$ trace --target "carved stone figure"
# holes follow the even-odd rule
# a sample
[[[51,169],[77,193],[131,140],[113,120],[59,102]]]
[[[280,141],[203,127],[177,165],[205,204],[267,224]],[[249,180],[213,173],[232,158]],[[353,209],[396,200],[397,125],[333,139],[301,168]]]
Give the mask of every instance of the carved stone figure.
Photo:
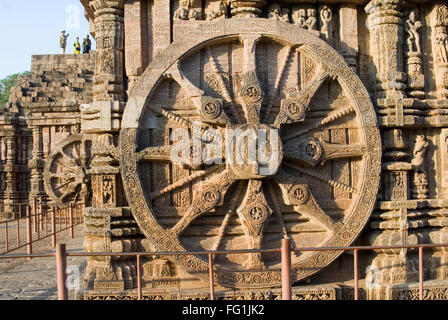
[[[409,95],[415,98],[424,98],[425,94],[424,90],[425,82],[423,71],[422,62],[422,56],[420,34],[419,30],[423,27],[421,22],[417,20],[415,11],[411,11],[407,20],[405,24],[405,30],[408,36],[407,43],[407,49],[406,53],[408,69],[408,91]]]
[[[174,14],[174,18],[176,19],[187,20],[198,20],[200,17],[200,13],[196,10],[191,8],[193,4],[193,0],[180,0],[179,3],[179,7]]]
[[[426,140],[425,136],[423,135],[418,135],[416,138],[415,145],[413,153],[414,157],[412,161],[412,164],[416,172],[425,172],[424,163],[427,150],[429,144]]]
[[[290,9],[286,8],[283,8],[281,14],[280,19],[281,21],[289,23],[290,21]]]
[[[299,9],[294,12],[296,19],[297,22],[296,22],[299,27],[305,29],[307,28],[307,14],[305,9]]]
[[[324,36],[327,41],[330,39],[330,24],[332,20],[332,13],[331,8],[327,6],[323,6],[321,9],[320,14],[322,26],[321,27],[321,32]]]
[[[109,205],[113,203],[114,202],[113,193],[113,183],[111,179],[109,179],[107,178],[103,180],[103,200],[104,204]]]
[[[290,10],[287,8],[282,8],[276,3],[274,3],[269,6],[268,11],[268,16],[266,16],[270,19],[279,20],[285,22],[290,22],[289,16]]]
[[[317,16],[317,10],[313,8],[306,9],[302,8],[295,8],[293,12],[293,22],[301,28],[309,30],[317,30],[317,25],[318,21]]]
[[[209,10],[207,13],[207,20],[209,21],[213,21],[213,20],[226,18],[228,6],[228,1],[226,0],[221,0],[219,4],[219,8],[216,10]]]
[[[422,51],[421,52],[420,35],[419,30],[421,29],[422,25],[422,23],[416,19],[416,16],[415,11],[411,11],[405,25],[405,29],[408,34],[408,38],[407,42],[408,46],[408,52],[411,53],[415,53],[419,55],[421,55]]]
[[[437,51],[436,53],[440,63],[447,64],[448,64],[448,37],[445,26],[438,26],[435,31],[436,35],[435,34]]]
[[[268,18],[271,19],[280,20],[281,18],[281,6],[276,3],[272,3],[268,8]]]
[[[317,16],[316,9],[308,9],[307,12],[308,17],[306,23],[307,29],[310,30],[316,30],[317,28]]]
[[[414,149],[413,153],[414,157],[411,163],[412,163],[414,171],[414,181],[413,196],[418,199],[426,199],[428,195],[428,185],[427,172],[425,166],[425,162],[427,151],[429,144],[426,140],[425,136],[421,135],[417,135]]]

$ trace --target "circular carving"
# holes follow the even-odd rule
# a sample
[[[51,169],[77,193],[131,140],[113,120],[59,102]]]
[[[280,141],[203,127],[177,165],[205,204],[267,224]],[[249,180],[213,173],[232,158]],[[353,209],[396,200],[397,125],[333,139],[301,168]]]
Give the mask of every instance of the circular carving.
[[[286,112],[289,117],[293,120],[298,120],[303,118],[304,117],[305,109],[299,102],[290,101],[292,102],[288,102],[288,104],[286,108]]]
[[[208,205],[216,205],[220,200],[220,195],[217,191],[213,190],[208,190],[204,192],[203,201]]]
[[[206,99],[206,100],[203,104],[202,112],[205,117],[211,119],[215,119],[217,118],[221,115],[222,111],[222,107],[220,103],[216,100],[212,99]]]
[[[92,158],[91,148],[92,142],[89,136],[85,136],[80,134],[76,134],[69,137],[57,144],[47,159],[44,171],[44,179],[46,191],[54,203],[61,204],[73,202],[85,203],[89,197],[90,193],[90,176],[88,172]]]
[[[246,95],[250,98],[254,100],[259,99],[260,95],[259,91],[254,87],[248,87],[246,91]]]
[[[322,157],[322,153],[323,153],[322,147],[317,141],[313,140],[311,140],[305,147],[305,151],[306,155],[310,157],[311,159],[316,161],[320,159]]]
[[[245,101],[249,103],[255,103],[261,101],[263,97],[263,93],[260,88],[251,84],[249,84],[243,88],[242,92],[242,96]],[[251,82],[253,81],[249,76],[247,81]]]
[[[270,223],[271,214],[264,219],[259,206],[273,212],[279,202],[294,201],[294,206],[280,205],[282,215],[288,222],[286,231],[293,242],[300,244],[303,239],[317,247],[349,246],[359,235],[374,207],[380,177],[381,143],[374,109],[367,92],[362,83],[340,55],[326,43],[307,31],[292,25],[272,20],[256,20],[231,19],[210,23],[208,33],[201,27],[184,36],[190,41],[179,41],[167,48],[142,76],[129,95],[133,102],[125,111],[120,138],[120,163],[126,194],[134,216],[145,236],[161,251],[210,250],[214,248],[238,249],[247,244],[249,248],[264,247],[264,241],[269,241],[269,247],[279,247],[282,230],[277,223]],[[185,127],[197,120],[197,112],[190,100],[179,96],[165,112],[170,121],[161,121],[152,139],[148,139],[146,124],[149,118],[154,116],[150,106],[163,104],[156,100],[164,94],[153,94],[169,87],[163,83],[163,74],[170,66],[200,59],[202,50],[209,48],[212,55],[227,42],[230,48],[238,48],[257,34],[261,36],[253,50],[235,50],[225,58],[232,59],[227,78],[213,85],[227,86],[213,89],[225,103],[223,110],[232,124],[231,129],[243,128],[264,129],[279,128],[280,142],[292,135],[306,131],[299,139],[315,139],[323,132],[328,132],[334,141],[347,141],[344,130],[357,135],[357,142],[365,146],[366,154],[352,162],[352,166],[344,165],[352,159],[345,155],[343,159],[335,159],[336,148],[329,161],[340,167],[348,167],[350,179],[337,181],[327,180],[331,175],[324,166],[306,166],[306,161],[293,163],[300,171],[288,166],[291,157],[303,154],[302,150],[291,155],[285,147],[274,166],[274,174],[262,175],[255,171],[266,163],[257,158],[254,164],[244,163],[235,166],[218,164],[205,166],[199,171],[181,171],[178,167],[162,162],[140,163],[136,154],[148,147],[167,146],[168,134],[176,125]],[[282,62],[284,50],[280,50],[279,45],[300,48],[300,53],[337,79],[350,101],[351,110],[335,110],[324,104],[313,110],[313,105],[304,107],[304,116],[310,123],[311,130],[304,128],[302,123],[296,122],[280,125],[274,123],[275,115],[263,119],[269,99],[260,98],[274,91],[276,75],[281,65],[290,66]],[[216,279],[221,286],[236,288],[266,288],[281,285],[281,265],[277,257],[251,256],[249,266],[266,266],[255,270],[246,267],[247,254],[222,256],[216,267]],[[315,252],[293,257],[293,281],[304,279],[327,266],[339,256],[340,252],[321,253]],[[198,256],[191,255],[172,259],[186,271],[208,280],[207,263]],[[342,222],[332,230],[325,211],[319,208],[322,201],[327,200],[329,190],[334,190],[335,200],[342,199],[343,207],[326,201],[331,211],[339,211]],[[263,65],[268,73],[275,75],[267,80],[250,82],[241,72],[249,65]],[[300,210],[308,210],[310,229],[289,222]],[[319,161],[319,144],[309,143],[305,149],[305,156]],[[258,114],[251,104],[254,98],[260,101],[262,117],[255,124]],[[242,121],[238,121],[228,101],[242,95],[235,108]],[[283,110],[275,100],[272,108],[298,114],[295,104]],[[292,78],[281,83],[281,88],[299,77],[290,70],[283,73]],[[245,216],[248,228],[243,227],[235,217],[236,213]],[[201,71],[194,78],[205,84],[206,76]],[[237,154],[235,150],[226,148],[223,157],[226,162],[229,154]],[[255,56],[260,43],[268,54]],[[293,182],[278,181],[282,176],[293,176]],[[203,70],[223,70],[222,66],[209,66]],[[162,193],[160,197],[150,200],[149,194]],[[250,24],[250,32],[243,31],[245,23]],[[278,54],[277,59],[257,61]],[[300,79],[312,79],[311,75],[300,75]],[[244,118],[249,113],[252,118],[250,124]],[[243,59],[252,59],[252,63],[244,64]],[[325,129],[321,130],[320,122],[325,122]],[[192,105],[191,111],[181,106]],[[242,56],[251,52],[252,57]],[[244,157],[250,154],[240,151]],[[217,198],[213,191],[220,192]],[[320,212],[313,211],[315,206]],[[220,139],[227,141],[224,135]]]
[[[266,208],[259,206],[254,206],[250,208],[249,207],[248,213],[251,220],[255,223],[260,224],[267,220],[268,213],[266,209]]]
[[[290,192],[291,197],[297,205],[298,204],[305,204],[309,199],[309,195],[310,197],[308,190],[305,186],[294,186]]]

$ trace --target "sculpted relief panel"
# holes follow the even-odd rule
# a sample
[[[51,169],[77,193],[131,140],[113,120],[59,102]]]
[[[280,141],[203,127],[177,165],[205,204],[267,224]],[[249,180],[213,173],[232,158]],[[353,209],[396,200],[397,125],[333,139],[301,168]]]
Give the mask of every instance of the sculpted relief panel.
[[[374,0],[370,1],[160,0],[83,0],[99,50],[89,55],[33,57],[33,72],[14,89],[9,104],[31,128],[25,139],[11,139],[9,134],[0,135],[0,165],[8,169],[0,174],[0,201],[11,202],[12,188],[46,202],[85,202],[86,251],[113,251],[120,252],[253,249],[278,248],[282,239],[288,236],[295,247],[370,245],[394,245],[445,242],[447,237],[448,179],[448,7],[444,1]],[[219,285],[239,290],[220,293],[223,299],[257,298],[278,299],[281,280],[279,253],[219,256],[216,260],[216,278]],[[207,294],[178,295],[178,290],[204,288],[208,283],[208,262],[202,256],[144,258],[141,262],[146,297],[155,299],[178,298],[208,298]],[[295,299],[335,299],[352,295],[352,288],[338,288],[329,284],[352,279],[353,256],[330,252],[293,254],[293,281],[307,280],[311,287],[296,287]],[[415,251],[399,249],[360,254],[360,263],[371,271],[360,270],[361,278],[373,271],[376,282],[361,292],[368,299],[394,298],[415,299],[415,287],[392,287],[417,281],[419,261]],[[87,299],[135,297],[137,266],[133,258],[89,258],[85,281]],[[447,252],[439,249],[425,251],[425,280],[448,280]],[[424,297],[442,297],[443,288],[429,288]],[[16,166],[25,166],[28,159],[31,173],[17,174]],[[9,128],[9,115],[5,114],[3,127]],[[314,283],[326,283],[321,289]]]
[[[144,234],[161,250],[261,249],[279,247],[282,237],[290,237],[297,246],[329,246],[348,245],[355,239],[367,221],[373,206],[379,181],[380,141],[373,107],[361,82],[339,55],[324,42],[306,31],[291,24],[283,26],[273,19],[269,21],[251,21],[252,33],[246,33],[240,26],[242,21],[225,20],[215,23],[207,34],[196,31],[189,35],[191,43],[178,43],[159,57],[155,70],[167,70],[160,72],[147,71],[132,92],[124,117],[120,141],[122,171],[126,193],[133,212]],[[217,261],[217,278],[220,284],[237,288],[253,288],[280,284],[279,256],[271,254],[249,254],[221,256]],[[293,258],[295,280],[302,279],[333,261],[339,254],[324,253],[299,255]],[[173,259],[189,273],[206,276],[207,264],[198,257],[179,258]],[[331,86],[339,86],[341,94],[334,96],[328,93]],[[312,61],[307,69],[302,66],[308,60]],[[311,265],[315,271],[308,271]]]

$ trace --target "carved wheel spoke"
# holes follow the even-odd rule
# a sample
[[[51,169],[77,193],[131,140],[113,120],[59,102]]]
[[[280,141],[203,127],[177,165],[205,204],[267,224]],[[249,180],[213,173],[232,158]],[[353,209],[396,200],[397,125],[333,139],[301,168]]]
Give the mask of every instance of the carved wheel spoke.
[[[284,57],[281,63],[280,67],[274,86],[273,94],[270,97],[268,103],[266,107],[266,114],[264,119],[264,123],[269,123],[270,117],[271,119],[272,109],[275,100],[278,96],[280,92],[281,86],[283,82],[284,75],[286,71],[288,63],[290,59],[291,54],[293,51],[293,47],[288,45],[285,49],[286,53],[285,51]]]
[[[308,111],[310,103],[312,99],[325,81],[326,81],[329,76],[327,72],[323,71],[320,71],[317,76],[314,77],[306,87],[295,96],[291,96],[290,98],[282,100],[280,113],[278,115],[275,121],[275,125],[290,124],[301,122],[305,121],[306,112]]]
[[[171,161],[172,157],[172,146],[162,146],[158,147],[149,147],[142,151],[137,154],[137,161],[165,161],[167,162]]]
[[[214,72],[217,77],[220,89],[221,89],[223,98],[226,102],[231,104],[232,113],[237,123],[242,123],[242,119],[237,109],[236,103],[225,83],[223,76],[219,69],[218,64],[213,53],[212,49],[209,47],[207,47],[207,50],[210,57],[210,61],[212,68]]]
[[[231,205],[224,218],[222,223],[217,237],[215,243],[212,248],[212,251],[218,251],[225,235],[226,230],[229,226],[230,220],[235,213],[236,215],[237,204],[238,206],[238,201],[234,201]],[[237,196],[239,200],[239,195],[243,193],[243,185],[244,185],[243,181],[240,181],[238,187],[236,191],[236,196]]]
[[[148,108],[152,110],[154,113],[159,114],[172,121],[176,124],[182,127],[186,127],[190,129],[194,132],[200,132],[202,138],[211,141],[222,142],[222,133],[217,129],[209,128],[205,129],[200,125],[196,123],[175,114],[169,111],[163,109],[163,108],[150,105]]]
[[[243,72],[242,87],[240,93],[240,97],[247,122],[251,124],[254,123],[260,123],[260,115],[264,93],[259,81],[256,68],[256,50],[257,42],[261,39],[261,35],[256,34],[242,36],[240,39],[243,45]]]
[[[316,167],[318,165],[324,165],[327,161],[331,160],[351,158],[357,158],[365,156],[367,153],[367,146],[360,144],[350,144],[346,145],[325,143],[314,138],[305,138],[298,141],[290,142],[284,147],[285,159],[312,167]]]
[[[200,108],[200,98],[204,95],[204,91],[200,89],[191,82],[186,76],[181,69],[180,63],[179,61],[175,64],[166,72],[165,77],[172,79],[178,83],[184,90],[187,94],[193,101],[195,103],[196,107]]]
[[[205,95],[204,91],[200,89],[192,83],[182,71],[178,61],[173,67],[169,69],[165,75],[168,78],[172,79],[178,83],[184,90],[192,101],[196,109],[201,116],[201,121],[213,124],[225,125],[230,124],[230,120],[224,110],[223,101],[209,96]]]
[[[178,236],[197,218],[215,208],[223,205],[225,195],[233,183],[237,181],[236,177],[230,170],[225,170],[225,171],[212,178],[207,182],[203,182],[195,196],[192,204],[181,219],[170,231]]]
[[[288,163],[285,163],[286,166],[291,168],[303,174],[320,181],[328,184],[334,188],[339,189],[339,190],[353,194],[357,191],[356,189],[346,184],[339,182],[338,182],[323,175],[319,173],[310,171],[308,168],[306,168]]]
[[[273,210],[269,207],[262,188],[262,181],[258,180],[249,180],[247,192],[245,197],[241,205],[237,210],[238,215],[242,224],[245,233],[248,240],[248,245],[249,249],[262,249],[263,230],[273,212]],[[250,253],[250,257],[245,266],[249,269],[262,269],[265,267],[262,261],[260,253]]]
[[[308,127],[286,137],[283,140],[285,143],[291,140],[298,138],[318,129],[334,122],[345,116],[354,112],[355,112],[355,108],[353,107],[348,107],[341,110],[335,111],[329,114],[328,116],[323,119],[319,121],[317,121],[312,125]]]
[[[177,190],[199,179],[207,176],[217,169],[218,168],[213,168],[203,171],[199,171],[192,175],[187,177],[187,178],[180,180],[161,190],[160,191],[152,192],[149,197],[149,200],[154,200],[164,195]]]
[[[334,232],[340,229],[340,225],[325,213],[319,205],[308,186],[304,184],[300,184],[294,177],[283,173],[278,182],[282,192],[283,199],[285,204],[293,206],[298,213],[315,219],[325,226],[329,231]]]

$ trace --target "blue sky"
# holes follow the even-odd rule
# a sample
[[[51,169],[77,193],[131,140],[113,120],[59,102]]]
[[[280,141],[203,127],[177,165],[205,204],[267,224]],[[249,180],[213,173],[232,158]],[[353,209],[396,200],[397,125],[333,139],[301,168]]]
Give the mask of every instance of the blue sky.
[[[73,53],[73,44],[76,37],[80,37],[81,41],[88,34],[89,26],[87,21],[84,16],[84,11],[82,6],[78,0],[0,0],[0,39],[1,43],[0,58],[0,79],[14,73],[29,71],[31,66],[31,56],[34,54],[57,54],[60,52],[59,45],[59,38],[61,30],[65,30],[70,34],[67,47],[67,53]]]

